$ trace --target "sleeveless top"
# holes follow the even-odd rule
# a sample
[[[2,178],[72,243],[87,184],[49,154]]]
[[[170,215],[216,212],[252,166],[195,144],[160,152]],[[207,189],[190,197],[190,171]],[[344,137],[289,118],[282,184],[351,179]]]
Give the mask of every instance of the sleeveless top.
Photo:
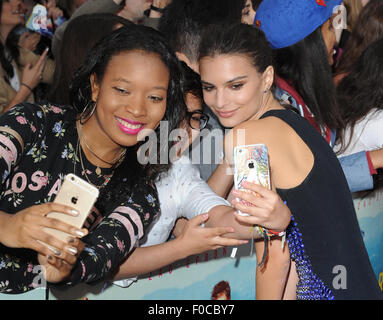
[[[311,151],[314,157],[314,166],[302,183],[296,187],[289,189],[277,189],[277,193],[286,202],[292,213],[292,219],[287,231],[287,238],[291,259],[295,261],[299,280],[297,286],[297,299],[382,299],[383,295],[379,288],[377,279],[374,273],[363,241],[351,195],[344,174],[336,156],[326,141],[313,127],[308,121],[290,110],[272,110],[265,113],[261,118],[273,116],[278,118],[287,123],[301,138]]]

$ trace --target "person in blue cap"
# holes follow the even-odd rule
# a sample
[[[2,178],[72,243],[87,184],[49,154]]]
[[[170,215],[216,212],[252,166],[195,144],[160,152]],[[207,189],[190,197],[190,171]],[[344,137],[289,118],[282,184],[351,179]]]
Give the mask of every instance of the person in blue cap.
[[[335,45],[334,20],[337,16],[337,6],[341,4],[342,0],[268,0],[262,2],[256,13],[254,25],[264,32],[275,53],[276,78],[275,82],[277,89],[275,93],[279,100],[288,102],[299,110],[300,114],[310,121],[322,134],[330,145],[334,146],[336,128],[342,127],[342,118],[337,107],[335,89],[330,68]],[[371,151],[363,151],[339,158],[351,192],[373,189],[374,185],[373,175],[383,166],[383,149]]]

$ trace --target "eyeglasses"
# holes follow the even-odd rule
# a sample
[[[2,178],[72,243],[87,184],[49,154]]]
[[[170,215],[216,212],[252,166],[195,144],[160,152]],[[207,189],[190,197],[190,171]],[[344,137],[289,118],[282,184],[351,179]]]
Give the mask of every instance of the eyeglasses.
[[[199,110],[198,110],[191,112],[187,112],[187,114],[186,114],[190,127],[197,130],[201,130],[205,128],[209,120],[209,116],[203,113],[203,111]]]

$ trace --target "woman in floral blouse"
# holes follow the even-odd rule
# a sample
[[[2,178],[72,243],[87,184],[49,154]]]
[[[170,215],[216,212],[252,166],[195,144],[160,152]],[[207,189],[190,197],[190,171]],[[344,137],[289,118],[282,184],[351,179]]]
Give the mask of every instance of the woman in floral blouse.
[[[167,121],[169,131],[177,128],[186,111],[180,84],[180,71],[177,59],[158,32],[149,28],[134,25],[120,28],[104,39],[95,47],[75,75],[71,86],[72,106],[55,106],[48,104],[19,104],[0,118],[0,293],[20,293],[33,289],[39,276],[37,266],[44,266],[47,280],[51,282],[65,281],[71,284],[96,281],[105,277],[123,261],[159,211],[157,192],[153,182],[159,174],[169,168],[169,164],[160,164],[159,150],[156,155],[158,164],[143,165],[138,162],[137,151],[142,144],[144,129],[154,133],[160,146],[159,124],[162,119]],[[100,188],[100,195],[85,225],[87,229],[79,230],[46,216],[51,210],[74,215],[70,208],[52,203],[64,177],[67,173],[73,173]],[[42,230],[44,226],[54,228],[74,235],[65,243],[49,236]],[[43,241],[57,248],[54,252],[37,241]]]

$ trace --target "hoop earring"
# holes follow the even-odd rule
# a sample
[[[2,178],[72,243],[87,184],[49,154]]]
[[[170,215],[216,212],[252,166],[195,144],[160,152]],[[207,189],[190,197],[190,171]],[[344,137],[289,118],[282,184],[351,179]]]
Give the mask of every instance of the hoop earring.
[[[97,102],[92,102],[94,103],[89,103],[85,109],[83,111],[80,116],[80,123],[81,125],[88,121],[95,111],[97,104]]]

